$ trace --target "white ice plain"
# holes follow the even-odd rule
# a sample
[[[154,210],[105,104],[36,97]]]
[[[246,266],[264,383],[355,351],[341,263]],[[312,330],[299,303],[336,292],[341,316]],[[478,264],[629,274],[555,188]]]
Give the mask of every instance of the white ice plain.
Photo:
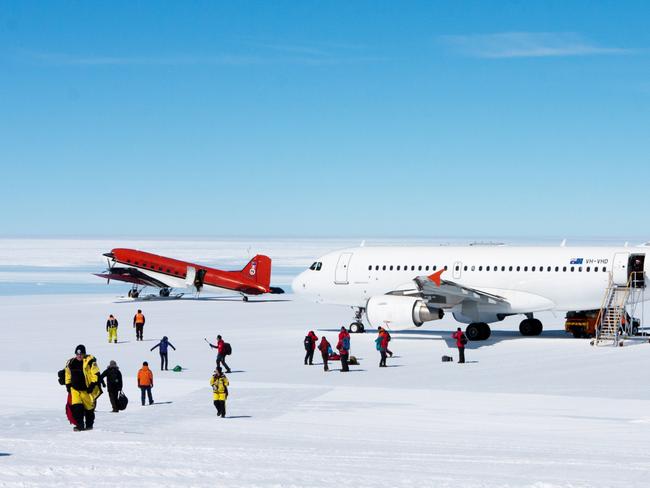
[[[440,362],[443,354],[457,355],[449,336],[458,324],[447,318],[418,330],[392,334],[390,367],[379,370],[373,332],[352,336],[352,352],[362,363],[347,374],[340,373],[338,363],[326,374],[318,357],[314,366],[304,366],[302,339],[310,328],[334,341],[339,327],[351,319],[350,309],[290,301],[291,295],[267,301],[201,300],[117,304],[114,296],[93,295],[1,297],[0,320],[3,347],[0,356],[0,486],[84,486],[355,487],[647,487],[650,479],[650,344],[645,343],[617,349],[590,347],[589,342],[564,336],[561,316],[544,315],[546,331],[541,337],[523,338],[516,332],[518,318],[499,324],[490,340],[469,346],[466,365]],[[130,403],[126,412],[111,413],[107,394],[99,398],[95,431],[74,433],[64,414],[65,389],[57,384],[56,373],[82,342],[103,368],[114,358],[122,370]],[[214,341],[218,332],[233,346],[227,419],[217,418],[209,382],[216,356],[202,338]],[[155,374],[154,405],[141,408],[135,375],[143,360],[148,360]],[[148,351],[165,334],[178,349],[170,352],[170,368],[178,364],[186,369],[181,373],[159,372],[158,353]],[[143,342],[135,342],[130,321],[139,306],[147,317]],[[104,326],[109,312],[120,320],[119,344],[108,344]]]

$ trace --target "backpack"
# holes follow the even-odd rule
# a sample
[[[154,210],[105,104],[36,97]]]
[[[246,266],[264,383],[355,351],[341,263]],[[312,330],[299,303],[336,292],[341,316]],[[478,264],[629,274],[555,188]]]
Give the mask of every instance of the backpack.
[[[117,398],[118,410],[125,410],[128,404],[128,399],[126,395],[121,391],[120,391]]]
[[[342,343],[343,347],[345,350],[349,350],[350,348],[350,338],[351,337],[347,336],[343,338]]]
[[[468,340],[465,334],[463,333],[461,333],[460,342],[462,345],[466,345],[468,342]]]
[[[305,349],[307,351],[311,350],[312,346],[312,342],[310,336],[305,336],[304,341],[303,340]]]
[[[58,381],[60,385],[65,385],[65,369],[63,369],[58,371]]]
[[[232,353],[232,349],[230,344],[228,343],[224,343],[224,354],[227,355],[231,355]]]

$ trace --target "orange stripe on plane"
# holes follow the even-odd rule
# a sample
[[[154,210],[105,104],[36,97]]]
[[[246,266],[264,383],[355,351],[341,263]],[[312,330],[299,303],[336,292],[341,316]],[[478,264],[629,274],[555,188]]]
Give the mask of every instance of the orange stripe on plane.
[[[441,286],[441,274],[446,270],[443,268],[438,271],[427,277],[432,281],[439,287]]]

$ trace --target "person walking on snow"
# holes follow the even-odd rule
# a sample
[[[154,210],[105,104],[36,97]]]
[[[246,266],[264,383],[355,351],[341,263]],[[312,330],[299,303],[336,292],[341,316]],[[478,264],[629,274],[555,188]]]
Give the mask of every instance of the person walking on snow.
[[[99,383],[99,368],[94,356],[86,354],[86,349],[84,345],[80,344],[75,349],[75,356],[66,362],[65,371],[65,382],[66,388],[71,397],[71,407],[72,415],[75,421],[74,431],[92,430],[94,424],[95,416],[96,400],[102,393]]]
[[[381,359],[380,360],[379,367],[386,367],[387,353],[388,340],[388,336],[386,332],[382,327],[378,327],[378,335],[375,341],[376,345],[376,349],[380,352]]]
[[[312,329],[305,338],[304,341],[304,345],[306,352],[304,360],[304,364],[307,365],[309,360],[309,365],[313,365],[313,358],[316,346],[316,342],[318,338]]]
[[[320,344],[318,345],[318,349],[320,350],[323,361],[324,367],[324,371],[329,371],[328,363],[329,353],[330,349],[331,351],[331,346],[325,337],[326,336],[322,336]]]
[[[231,370],[225,361],[226,353],[226,347],[221,335],[217,335],[217,344],[216,346],[208,342],[211,348],[217,349],[217,358],[216,360],[217,368],[221,367],[222,364],[228,374]]]
[[[177,349],[169,341],[167,336],[163,336],[163,337],[159,343],[150,349],[152,352],[155,348],[159,348],[159,352],[161,361],[161,370],[168,370],[168,346],[175,350]]]
[[[225,419],[226,411],[226,403],[228,392],[229,380],[222,372],[221,368],[217,368],[211,378],[210,383],[213,389],[213,402],[219,416]]]
[[[123,382],[122,375],[115,361],[111,360],[108,367],[101,373],[100,378],[103,384],[105,378],[106,381],[109,398],[112,408],[112,412],[119,412],[118,403],[118,395],[123,387]]]
[[[465,346],[467,342],[467,338],[460,327],[458,327],[456,332],[452,334],[452,338],[456,339],[456,343],[459,353],[459,359],[458,363],[465,363],[465,357],[464,352]]]
[[[339,352],[342,367],[341,368],[341,372],[348,372],[349,370],[348,362],[350,347],[350,335],[345,327],[341,327],[341,330],[339,334],[339,340],[337,344],[337,348]]]
[[[106,330],[108,333],[108,342],[110,343],[112,342],[117,343],[117,336],[118,322],[116,318],[111,314],[108,319],[106,325]]]
[[[145,404],[145,393],[148,397],[149,403],[151,406],[154,402],[151,390],[154,386],[153,381],[153,375],[152,371],[148,368],[148,362],[144,361],[142,368],[138,371],[137,378],[137,382],[138,386],[141,390],[141,402],[143,407]]]
[[[136,331],[136,340],[143,341],[143,328],[145,324],[145,317],[139,308],[133,319],[133,326]]]

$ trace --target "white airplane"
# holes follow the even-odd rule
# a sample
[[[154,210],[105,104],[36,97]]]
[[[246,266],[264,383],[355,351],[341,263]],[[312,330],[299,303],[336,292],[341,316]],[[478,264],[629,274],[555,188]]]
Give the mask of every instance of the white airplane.
[[[320,303],[348,305],[356,309],[355,321],[350,324],[350,332],[364,332],[363,320],[364,313],[370,325],[394,328],[420,327],[424,322],[441,319],[446,312],[451,312],[457,321],[467,324],[466,335],[471,340],[485,340],[492,334],[488,324],[503,320],[507,316],[522,314],[526,317],[519,326],[522,335],[540,335],[543,325],[533,313],[552,310],[569,311],[599,310],[611,279],[615,285],[625,286],[632,275],[632,287],[645,288],[645,254],[650,244],[636,247],[521,247],[472,245],[461,247],[362,247],[340,250],[324,255],[293,280],[292,286],[295,293]]]

